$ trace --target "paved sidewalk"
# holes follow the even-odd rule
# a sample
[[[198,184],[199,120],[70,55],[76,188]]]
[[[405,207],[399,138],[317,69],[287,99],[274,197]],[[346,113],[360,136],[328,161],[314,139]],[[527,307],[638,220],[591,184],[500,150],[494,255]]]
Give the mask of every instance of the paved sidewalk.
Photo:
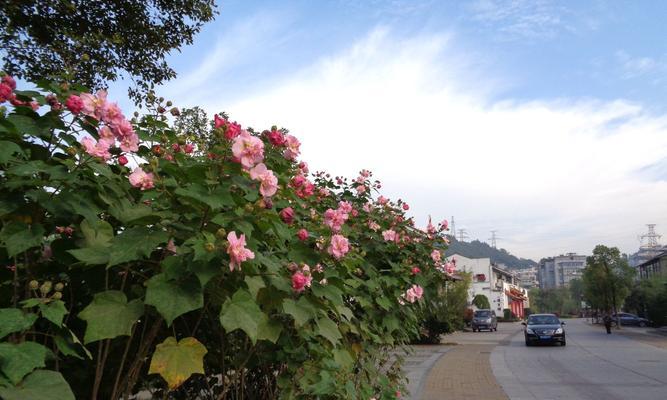
[[[499,325],[498,332],[457,332],[442,339],[444,343],[455,343],[449,351],[439,358],[430,371],[424,382],[419,400],[459,400],[468,399],[503,400],[508,399],[493,375],[489,359],[491,353],[496,346],[507,341],[521,329],[519,323],[504,323]]]

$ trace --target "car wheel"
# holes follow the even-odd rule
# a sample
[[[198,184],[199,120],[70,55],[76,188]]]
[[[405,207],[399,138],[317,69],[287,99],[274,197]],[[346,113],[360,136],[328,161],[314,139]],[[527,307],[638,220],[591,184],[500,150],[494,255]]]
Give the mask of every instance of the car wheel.
[[[561,343],[562,346],[566,346],[566,342],[564,339]]]
[[[646,327],[647,324],[645,323],[647,322],[641,321],[639,323],[640,328],[641,327]]]
[[[525,341],[525,345],[528,347],[532,345],[531,344],[530,341],[526,339]]]
[[[476,329],[474,328],[473,327],[472,332],[476,332]]]

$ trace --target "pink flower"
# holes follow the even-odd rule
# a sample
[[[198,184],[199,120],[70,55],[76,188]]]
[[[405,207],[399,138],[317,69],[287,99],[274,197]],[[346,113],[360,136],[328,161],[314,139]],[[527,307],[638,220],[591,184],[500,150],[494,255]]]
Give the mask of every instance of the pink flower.
[[[348,202],[346,201],[340,201],[339,204],[338,210],[345,213],[349,214],[353,209],[352,205]]]
[[[349,243],[347,239],[341,235],[336,234],[332,236],[330,245],[327,250],[329,254],[331,254],[334,258],[338,259],[342,258],[345,254],[349,252]]]
[[[293,290],[297,293],[303,292],[305,288],[311,286],[312,277],[310,275],[306,276],[300,271],[296,271],[292,276],[292,286]]]
[[[217,130],[217,128],[221,128],[224,130],[224,134],[226,139],[231,140],[235,138],[241,134],[242,130],[240,125],[235,122],[230,122],[226,119],[223,118],[218,115],[214,115],[214,126]]]
[[[380,225],[375,222],[376,221],[369,220],[368,222],[368,226],[370,230],[376,231],[380,229]]]
[[[300,152],[300,143],[297,138],[291,135],[286,135],[285,137],[286,145],[286,149],[284,153],[285,158],[289,160],[295,160],[299,156]]]
[[[395,231],[391,230],[386,230],[382,232],[382,235],[385,241],[395,241],[397,236]]]
[[[139,188],[142,190],[150,189],[154,187],[153,177],[153,173],[146,173],[142,168],[138,167],[128,176],[131,186]]]
[[[383,205],[387,204],[389,200],[383,196],[381,196],[377,199],[377,203],[381,205]]]
[[[100,138],[115,140],[114,134],[108,126],[103,126],[98,129],[98,134]]]
[[[74,114],[79,114],[82,110],[84,106],[84,104],[82,100],[79,96],[75,95],[70,95],[66,101],[65,104],[68,110]]]
[[[87,115],[97,118],[98,120],[102,120],[103,112],[106,103],[107,93],[105,90],[99,90],[95,95],[88,93],[83,93],[78,96],[82,99],[83,105],[82,112]]]
[[[331,228],[332,231],[336,232],[340,231],[342,226],[348,218],[348,214],[339,210],[334,210],[329,208],[325,211],[324,216],[324,224]]]
[[[436,231],[436,230],[432,223],[431,218],[429,215],[429,220],[427,226],[426,231],[429,235],[433,235]]]
[[[0,87],[0,103],[10,100],[15,97],[13,91],[11,87],[1,82]]]
[[[124,155],[122,155],[118,157],[118,163],[122,166],[126,165],[128,162],[128,160],[126,156]]]
[[[284,146],[286,142],[286,139],[283,133],[277,130],[273,130],[268,133],[268,139],[271,144],[278,147]]]
[[[278,186],[278,180],[272,171],[267,169],[265,163],[259,163],[249,171],[250,175],[252,179],[260,181],[260,187],[259,191],[262,196],[267,197],[273,196],[277,192]]]
[[[109,154],[109,149],[113,143],[113,139],[100,139],[99,142],[87,136],[81,140],[81,143],[88,154],[92,156],[102,158],[105,162],[112,158],[110,152]]]
[[[423,287],[422,289],[419,285],[414,284],[412,287],[407,290],[403,296],[408,303],[413,303],[420,299],[423,295]]]
[[[439,224],[442,230],[448,230],[448,220],[444,219],[446,220],[444,220]]]
[[[402,207],[404,211],[405,209],[406,211],[409,210],[410,207],[409,206],[407,203],[403,203]]]
[[[184,152],[184,153],[188,154],[192,153],[194,149],[194,145],[190,143],[189,143],[185,145],[183,150]]]
[[[234,271],[234,269],[240,269],[241,263],[249,259],[254,259],[255,256],[253,252],[245,247],[246,243],[245,234],[242,234],[237,238],[235,231],[230,231],[227,237],[229,244],[227,251],[230,257],[230,271]]]
[[[442,255],[440,251],[434,249],[431,254],[431,258],[432,258],[434,262],[438,263],[441,261],[441,257]]]
[[[282,209],[280,212],[280,216],[283,221],[284,222],[289,225],[293,222],[294,216],[294,210],[290,207],[289,207]]]
[[[122,151],[127,152],[137,152],[138,150],[139,140],[138,135],[137,135],[133,133],[131,135],[123,137],[120,141],[120,147]]]
[[[127,119],[122,119],[118,121],[112,125],[112,130],[118,139],[120,140],[125,137],[132,136],[136,136],[132,125]]]
[[[367,189],[365,185],[361,184],[355,187],[355,191],[356,190],[358,195],[359,195],[363,194],[366,190]]]
[[[372,207],[371,203],[367,203],[369,202],[365,203],[362,207],[362,208],[365,212],[370,213],[371,211],[371,205]]]
[[[416,266],[413,266],[411,270],[411,272],[414,276],[415,275],[421,272],[420,268]]]
[[[308,239],[309,235],[308,231],[307,230],[302,228],[297,233],[299,240],[304,241]]]
[[[13,90],[17,89],[16,88],[16,82],[14,78],[9,75],[2,76],[1,83],[6,85],[10,87]]]
[[[173,239],[170,239],[167,244],[166,249],[168,251],[175,254],[177,252],[177,248],[174,243]]]
[[[235,138],[232,147],[232,151],[234,156],[241,164],[244,168],[248,169],[252,167],[256,164],[262,162],[264,157],[264,144],[259,138],[255,137],[244,131],[240,135]]]

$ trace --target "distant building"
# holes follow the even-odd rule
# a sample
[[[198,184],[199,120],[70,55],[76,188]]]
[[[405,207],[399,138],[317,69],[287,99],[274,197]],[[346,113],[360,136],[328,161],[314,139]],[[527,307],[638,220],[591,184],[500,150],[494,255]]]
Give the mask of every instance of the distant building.
[[[471,304],[475,295],[481,294],[485,295],[488,299],[492,308],[498,316],[503,316],[503,309],[509,309],[517,317],[524,318],[524,309],[530,306],[527,290],[520,287],[517,274],[513,272],[491,263],[490,258],[484,258],[472,259],[456,254],[446,258],[449,260],[456,259],[456,264],[457,270],[472,273],[472,283],[468,295],[468,303]]]
[[[538,268],[538,275],[539,287],[542,289],[548,289],[568,286],[570,281],[574,279],[580,279],[586,266],[586,256],[580,255],[573,253],[568,254],[544,259],[540,261]]]
[[[667,275],[667,251],[666,251],[643,263],[638,265],[636,268],[639,279],[648,279],[654,277],[663,275]]]
[[[519,281],[519,285],[523,288],[529,289],[535,287],[539,287],[538,274],[538,267],[528,267],[530,268],[520,269],[515,271]]]

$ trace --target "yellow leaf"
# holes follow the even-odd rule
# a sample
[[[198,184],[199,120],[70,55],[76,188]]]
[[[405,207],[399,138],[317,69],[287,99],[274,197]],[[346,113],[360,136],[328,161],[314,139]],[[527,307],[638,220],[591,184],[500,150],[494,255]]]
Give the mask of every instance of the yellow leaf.
[[[157,373],[161,375],[166,381],[170,390],[176,389],[191,376],[196,373],[204,374],[203,362],[203,358],[207,351],[204,345],[196,339],[192,337],[183,338],[178,343],[174,337],[169,337],[162,343],[157,346],[152,358],[149,370],[149,374]]]

